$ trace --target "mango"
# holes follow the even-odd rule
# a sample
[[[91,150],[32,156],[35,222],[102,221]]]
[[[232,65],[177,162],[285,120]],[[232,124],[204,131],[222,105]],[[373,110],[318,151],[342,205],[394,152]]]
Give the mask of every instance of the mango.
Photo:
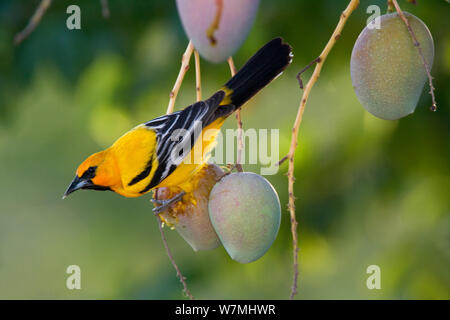
[[[280,226],[281,214],[280,202],[277,193],[271,184],[264,177],[246,171],[245,173],[233,173],[222,178],[212,189],[209,199],[209,213],[212,224],[223,245],[231,258],[241,263],[248,263],[256,260],[263,256],[271,246],[276,238]]]
[[[165,211],[160,214],[161,219],[169,226],[175,229],[188,244],[192,247],[194,251],[215,249],[221,245],[220,241],[210,221],[208,207],[208,202],[210,191],[216,183],[224,174],[221,168],[213,164],[208,164],[199,171],[189,182],[191,189],[179,202],[173,204]],[[156,194],[158,199],[169,199],[183,190],[177,187],[164,187],[158,189]]]
[[[426,71],[419,53],[404,22],[396,13],[380,16],[380,29],[370,29],[366,27],[359,36],[354,46],[351,58],[351,76],[354,89],[359,101],[366,110],[377,117],[388,120],[395,120],[406,116],[414,112],[427,78]],[[434,45],[432,36],[426,25],[417,17],[409,13],[404,12],[420,44],[425,59],[431,69],[434,58]]]
[[[246,38],[254,21],[259,5],[259,0],[177,0],[176,2],[180,18],[186,34],[202,57],[211,62],[218,63],[222,62],[234,54]]]

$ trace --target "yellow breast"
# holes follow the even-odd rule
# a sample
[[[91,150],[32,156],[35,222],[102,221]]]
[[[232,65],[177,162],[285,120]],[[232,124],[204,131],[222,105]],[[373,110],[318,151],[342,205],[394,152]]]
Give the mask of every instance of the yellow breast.
[[[144,125],[140,125],[126,133],[114,143],[111,149],[114,152],[116,163],[120,173],[122,185],[111,187],[115,192],[128,197],[136,197],[141,195],[140,192],[149,184],[154,173],[158,165],[158,161],[156,158],[156,133]],[[129,185],[136,177],[147,170],[150,167],[148,175],[143,179],[136,183]]]

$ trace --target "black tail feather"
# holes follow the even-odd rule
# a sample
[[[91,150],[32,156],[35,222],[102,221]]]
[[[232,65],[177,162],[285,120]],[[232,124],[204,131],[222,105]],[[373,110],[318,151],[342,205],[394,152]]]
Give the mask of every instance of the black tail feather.
[[[283,72],[283,70],[292,62],[292,48],[287,44],[283,42],[282,38],[275,38],[265,45],[249,59],[247,63],[227,82],[225,86],[232,90],[231,97],[231,104],[238,108],[279,75]]]

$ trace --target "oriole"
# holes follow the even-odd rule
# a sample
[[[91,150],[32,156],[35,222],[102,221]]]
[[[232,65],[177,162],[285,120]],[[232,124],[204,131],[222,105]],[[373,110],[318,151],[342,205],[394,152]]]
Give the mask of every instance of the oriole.
[[[226,84],[209,99],[195,103],[178,112],[162,116],[148,122],[139,125],[123,135],[112,146],[89,157],[77,168],[75,177],[62,198],[79,189],[110,190],[126,197],[138,197],[156,188],[177,186],[186,191],[188,181],[206,162],[208,154],[214,146],[215,136],[211,137],[207,140],[193,136],[196,123],[201,125],[202,132],[211,129],[220,129],[226,118],[243,105],[248,100],[280,74],[290,63],[292,59],[291,47],[280,38],[275,38],[262,47]],[[193,157],[191,153],[197,143],[201,140],[202,159],[193,159],[188,163],[173,160],[172,152],[186,143],[185,139],[173,139],[172,135],[178,129],[186,129],[185,133],[190,136],[190,152],[185,156]]]

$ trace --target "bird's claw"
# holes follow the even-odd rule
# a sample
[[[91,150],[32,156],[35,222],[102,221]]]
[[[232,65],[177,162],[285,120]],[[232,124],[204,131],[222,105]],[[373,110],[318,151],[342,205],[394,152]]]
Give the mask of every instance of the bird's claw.
[[[164,205],[164,201],[165,202],[169,200],[163,200],[151,198],[151,202],[155,204],[162,205]]]
[[[169,206],[178,201],[182,199],[182,198],[186,193],[183,191],[171,198],[166,200],[154,199],[152,198],[151,200],[154,204],[158,204],[160,206],[155,206],[152,210],[155,216],[156,215],[157,215],[164,211],[168,209]]]

